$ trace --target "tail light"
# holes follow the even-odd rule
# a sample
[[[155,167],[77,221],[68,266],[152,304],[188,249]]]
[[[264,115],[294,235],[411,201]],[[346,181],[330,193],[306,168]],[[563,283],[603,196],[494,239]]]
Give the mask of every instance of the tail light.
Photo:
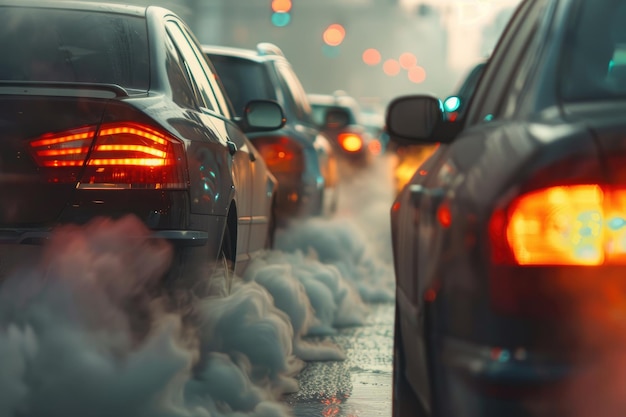
[[[379,140],[374,139],[370,143],[369,141],[368,148],[369,150],[372,155],[379,155],[382,151],[382,146]]]
[[[626,187],[615,187],[591,184],[587,185],[555,186],[530,192],[515,199],[507,208],[495,211],[490,221],[489,228],[492,262],[501,265],[585,265],[626,264]]]
[[[361,136],[357,134],[353,133],[340,133],[338,136],[338,142],[343,149],[348,152],[356,152],[360,151],[363,147],[363,140]]]
[[[259,138],[254,140],[254,144],[272,173],[281,173],[298,174],[303,172],[304,166],[304,158],[301,146],[293,140],[287,137],[269,137],[265,138]]]
[[[79,188],[88,189],[177,189],[186,188],[188,183],[185,166],[184,148],[179,140],[145,125],[131,122],[106,123],[99,127],[91,126],[54,134],[45,134],[30,143],[35,161],[42,167],[59,167],[78,166],[83,167],[84,171],[79,182]]]
[[[96,126],[89,126],[58,133],[48,133],[41,136],[36,140],[30,142],[30,146],[35,160],[38,165],[42,167],[62,167],[83,166],[94,138],[96,131]]]

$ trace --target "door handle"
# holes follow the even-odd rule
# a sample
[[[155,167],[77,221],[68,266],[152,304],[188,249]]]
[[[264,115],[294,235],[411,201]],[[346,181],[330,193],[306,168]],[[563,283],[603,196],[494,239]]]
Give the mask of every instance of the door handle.
[[[413,204],[417,204],[422,197],[429,197],[434,200],[437,206],[443,198],[444,198],[446,194],[446,190],[443,188],[428,188],[423,186],[419,184],[411,184],[409,187],[410,199]]]

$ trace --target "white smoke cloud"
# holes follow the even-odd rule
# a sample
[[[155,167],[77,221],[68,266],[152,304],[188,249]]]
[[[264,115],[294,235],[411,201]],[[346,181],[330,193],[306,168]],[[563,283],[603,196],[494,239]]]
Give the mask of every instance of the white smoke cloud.
[[[205,294],[187,295],[188,310],[178,312],[162,288],[162,279],[173,257],[172,248],[166,241],[154,239],[139,219],[129,216],[118,220],[98,219],[83,226],[63,226],[55,230],[37,262],[22,265],[0,284],[0,417],[52,417],[69,415],[154,417],[165,416],[287,417],[292,413],[279,399],[285,394],[298,390],[296,376],[310,360],[344,360],[344,353],[336,345],[307,338],[332,334],[339,327],[361,325],[369,301],[389,300],[393,293],[393,275],[389,268],[385,229],[389,203],[385,198],[360,210],[346,206],[350,191],[350,183],[336,219],[316,219],[296,225],[278,236],[284,250],[270,251],[254,260],[243,277],[235,277],[230,293],[224,296],[225,280],[214,274]],[[352,192],[355,198],[367,198],[357,192],[359,185]],[[372,180],[370,192],[379,186]],[[362,179],[375,174],[361,173]],[[189,281],[208,279],[205,275]]]

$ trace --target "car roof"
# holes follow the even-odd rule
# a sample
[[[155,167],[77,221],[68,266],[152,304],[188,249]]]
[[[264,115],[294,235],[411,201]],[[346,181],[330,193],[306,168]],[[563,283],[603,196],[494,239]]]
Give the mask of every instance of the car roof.
[[[311,93],[307,95],[311,104],[320,105],[342,107],[348,107],[356,111],[359,107],[358,101],[353,97],[348,95],[342,94],[321,94]]]
[[[102,12],[122,14],[137,16],[145,16],[147,7],[137,6],[118,3],[107,3],[83,1],[67,0],[49,1],[51,0],[0,0],[0,6],[44,8],[63,9]]]
[[[263,53],[258,49],[251,49],[214,45],[202,45],[203,53],[245,59],[258,62],[262,62],[270,60],[285,59],[285,57],[276,46],[277,53]]]

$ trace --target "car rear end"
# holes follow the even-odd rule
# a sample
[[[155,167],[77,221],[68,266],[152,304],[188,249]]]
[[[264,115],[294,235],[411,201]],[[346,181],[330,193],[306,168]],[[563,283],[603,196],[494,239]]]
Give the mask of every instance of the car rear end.
[[[307,95],[311,104],[314,119],[333,145],[340,159],[355,167],[367,167],[376,156],[382,154],[382,145],[378,139],[373,137],[365,126],[357,120],[357,103],[351,97],[345,96],[337,97],[332,95],[311,94]],[[340,100],[353,102],[353,105],[341,105]],[[334,120],[340,115],[341,120]],[[348,120],[343,120],[344,114]]]
[[[336,172],[319,172],[324,167],[333,163],[324,164],[314,142],[316,132],[308,132],[306,127],[296,128],[297,123],[288,114],[286,126],[274,132],[249,133],[248,137],[262,156],[268,167],[278,181],[276,208],[277,218],[281,225],[293,218],[320,215],[323,209],[324,180],[335,178]],[[258,58],[255,51],[239,50],[235,52],[231,50],[217,47],[204,47],[205,52],[216,70],[234,108],[234,112],[239,116],[247,102],[254,99],[266,99],[280,102],[278,95],[277,81],[269,69],[269,65]]]
[[[616,72],[616,66],[625,65],[626,31],[621,23],[626,13],[623,3],[579,1],[561,30],[568,30],[558,72],[559,117],[529,124],[521,135],[511,131],[508,140],[501,138],[499,150],[486,151],[483,161],[490,173],[510,172],[515,174],[500,180],[482,181],[481,194],[499,197],[474,202],[473,207],[482,207],[485,212],[475,211],[473,216],[457,216],[460,221],[449,240],[457,242],[455,253],[467,253],[459,258],[458,268],[451,268],[442,281],[454,279],[465,283],[446,295],[448,307],[437,326],[452,337],[440,345],[444,365],[453,371],[448,387],[472,399],[478,411],[466,415],[619,415],[623,410],[622,380],[626,367],[626,210],[626,124],[623,115],[626,110],[626,72]],[[514,148],[520,159],[503,158],[502,150]],[[459,206],[449,207],[453,222]],[[499,189],[489,190],[488,183],[497,184]],[[463,267],[473,275],[463,274]]]
[[[132,214],[140,219],[159,236],[178,241],[189,239],[191,244],[206,243],[206,236],[189,230],[188,176],[184,143],[143,113],[134,101],[154,100],[147,95],[150,77],[148,38],[145,19],[138,10],[135,14],[120,14],[47,7],[22,7],[18,5],[0,5],[0,50],[4,56],[0,69],[0,256],[0,274],[5,274],[16,265],[34,262],[52,230],[62,224],[83,224],[97,217],[118,218]]]

